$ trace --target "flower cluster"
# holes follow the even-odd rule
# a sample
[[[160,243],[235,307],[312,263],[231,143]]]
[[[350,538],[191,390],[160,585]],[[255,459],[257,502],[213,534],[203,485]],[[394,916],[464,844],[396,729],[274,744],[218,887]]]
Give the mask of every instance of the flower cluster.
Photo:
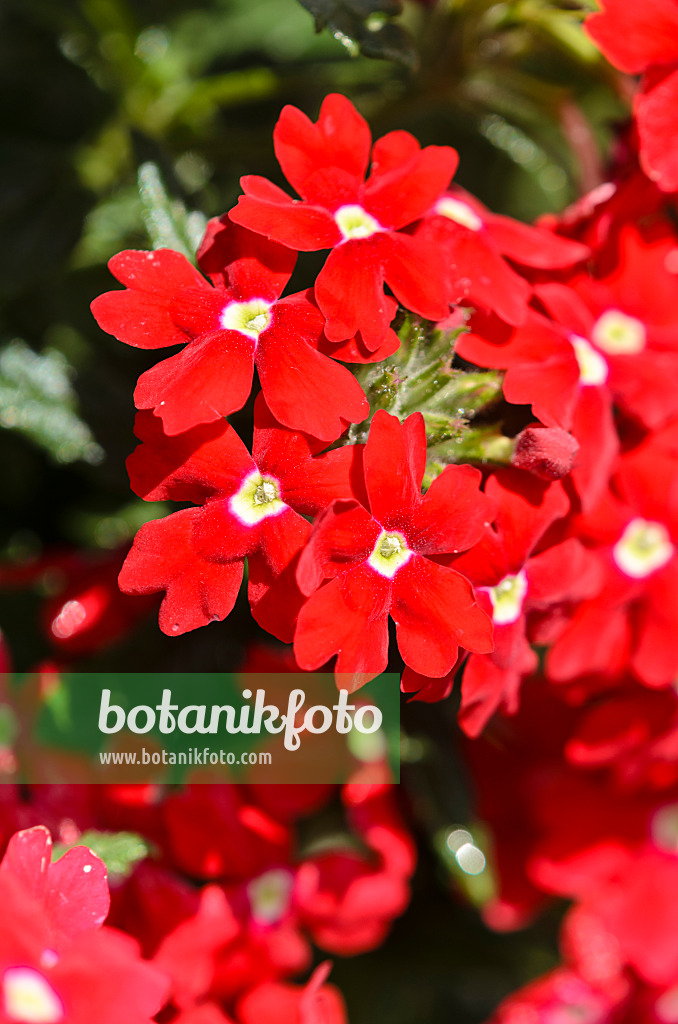
[[[138,943],[128,935],[102,925],[110,907],[105,865],[86,847],[71,848],[58,862],[51,864],[52,842],[48,830],[40,826],[19,832],[11,838],[0,866],[0,890],[4,912],[0,929],[0,1019],[9,1024],[88,1024],[94,1019],[110,1024],[124,1019],[137,1024],[149,1024],[164,1003],[168,987],[167,978],[160,969],[140,959]]]
[[[162,1007],[162,1019],[177,1024],[246,1024],[273,1019],[290,1024],[347,1024],[343,1000],[326,980],[330,964],[314,969],[305,987],[291,981],[312,967],[312,944],[338,957],[368,951],[383,942],[393,920],[407,907],[415,848],[396,806],[393,786],[354,781],[337,794],[334,786],[195,785],[162,799],[154,786],[37,786],[28,791],[9,785],[3,786],[2,846],[7,849],[0,868],[0,889],[6,910],[0,930],[0,1019],[7,1024],[84,1024],[94,1019],[148,1024]],[[154,853],[109,882],[103,862],[91,850],[73,843],[130,829],[153,846]],[[298,824],[310,813],[344,808],[343,833],[335,816],[330,834],[314,848],[299,849]],[[52,842],[48,829],[32,822],[46,822],[68,851],[51,865]]]
[[[492,213],[452,181],[458,158],[451,147],[421,146],[408,132],[394,131],[373,143],[366,123],[347,98],[328,95],[315,124],[293,106],[284,108],[274,132],[276,156],[295,197],[265,179],[248,175],[237,207],[210,224],[194,265],[172,250],[120,253],[109,266],[123,287],[100,296],[91,307],[100,326],[128,345],[150,350],[183,346],[142,374],[135,391],[137,448],[127,461],[133,491],[148,501],[177,501],[183,508],[141,528],[120,572],[120,588],[129,595],[163,594],[159,627],[171,637],[228,617],[246,573],[251,614],[262,628],[292,647],[302,671],[333,664],[342,685],[354,690],[393,665],[402,668],[402,690],[422,702],[443,700],[461,679],[459,719],[479,795],[479,812],[492,829],[498,890],[483,912],[498,930],[521,926],[553,895],[576,901],[563,926],[563,967],[504,1003],[495,1019],[503,1024],[529,1020],[668,1024],[678,1018],[676,809],[678,802],[678,599],[678,236],[672,192],[677,189],[678,7],[674,0],[607,0],[587,29],[618,68],[645,73],[635,105],[640,154],[627,154],[609,181],[564,213],[531,227]],[[171,1011],[182,1024],[266,1019],[271,1004],[290,1006],[289,1021],[315,1022],[311,1005],[323,1001],[323,1021],[343,1021],[341,1002],[316,974],[303,994],[287,980],[310,966],[308,938],[332,954],[354,953],[376,945],[405,904],[414,855],[388,789],[346,787],[348,818],[364,849],[359,853],[324,849],[299,859],[291,854],[291,827],[306,805],[303,791],[270,805],[267,793],[195,787],[168,799],[158,812],[157,838],[171,867],[202,883],[197,891],[157,864],[137,892],[133,878],[118,902],[116,917],[171,980]],[[300,253],[327,253],[312,287],[283,296]],[[235,428],[252,395],[253,433],[247,445]]]
[[[451,181],[458,159],[450,147],[421,147],[409,133],[394,131],[372,145],[368,126],[348,100],[331,94],[315,124],[294,107],[284,108],[274,134],[277,157],[298,199],[261,178],[245,177],[239,205],[209,226],[198,254],[199,270],[172,250],[120,253],[110,267],[125,289],[108,292],[92,304],[99,324],[127,344],[152,349],[182,344],[183,349],[144,372],[135,392],[139,446],[127,462],[133,490],[147,500],[174,500],[191,506],[141,528],[120,575],[121,589],[135,595],[164,591],[159,625],[172,636],[228,616],[241,586],[245,559],[252,615],[264,629],[293,646],[298,666],[312,671],[336,658],[336,671],[353,689],[386,669],[389,657],[389,616],[394,622],[405,690],[429,701],[446,695],[463,661],[461,722],[474,735],[499,707],[516,710],[521,679],[537,667],[533,644],[548,646],[547,676],[557,683],[594,671],[613,676],[628,670],[650,687],[669,686],[678,668],[673,644],[676,519],[671,423],[678,415],[675,293],[678,252],[673,224],[653,192],[647,219],[627,217],[614,195],[593,198],[581,221],[530,227],[491,213]],[[465,379],[500,372],[500,388],[479,411],[495,430],[493,455],[467,445],[464,465],[446,438]],[[312,288],[280,298],[300,251],[330,250]],[[247,447],[226,417],[245,406],[256,366],[261,389],[254,403],[254,441]],[[433,382],[411,365],[433,348],[440,356]],[[501,431],[499,400],[515,407],[513,435]],[[386,401],[375,383],[390,370],[394,381]],[[415,346],[405,337],[414,321],[423,333]]]

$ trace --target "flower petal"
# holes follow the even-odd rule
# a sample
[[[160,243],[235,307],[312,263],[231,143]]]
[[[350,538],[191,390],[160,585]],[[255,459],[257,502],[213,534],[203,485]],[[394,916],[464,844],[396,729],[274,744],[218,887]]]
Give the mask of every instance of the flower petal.
[[[220,564],[207,561],[195,552],[191,542],[194,522],[201,513],[199,509],[185,509],[160,520],[146,523],[138,533],[121,571],[119,579],[120,587],[125,593],[144,594],[165,590],[165,595],[159,611],[159,626],[166,635],[175,636],[217,620],[223,620],[231,611],[236,601],[243,573],[242,561]]]
[[[206,232],[197,255],[199,265],[215,284],[228,289],[233,299],[243,301],[258,298],[274,303],[284,289],[294,269],[297,257],[294,251],[244,228],[230,220],[227,215],[208,221]]]
[[[454,149],[444,146],[429,146],[414,152],[406,163],[393,166],[389,154],[386,162],[392,164],[387,171],[384,165],[385,145],[380,152],[382,159],[381,167],[377,164],[365,188],[365,207],[383,226],[396,230],[410,224],[424,216],[448,186],[458,166],[458,155]],[[393,144],[403,153],[408,146],[399,139]]]
[[[277,305],[275,321],[272,327],[261,336],[256,358],[260,381],[268,405],[275,417],[287,427],[305,432],[328,442],[340,437],[350,422],[361,422],[369,414],[369,405],[360,385],[349,370],[318,351],[317,346],[323,330],[324,320],[318,308],[303,295],[289,297]]]
[[[312,202],[318,201],[312,186],[312,179],[318,171],[328,167],[340,169],[349,179],[353,179],[355,189],[363,181],[368,164],[372,134],[367,123],[348,99],[340,94],[330,94],[323,100],[318,120],[315,124],[299,109],[290,105],[284,106],[274,131],[274,143],[276,156],[287,179],[300,195]]]
[[[203,303],[207,302],[209,326],[209,312],[212,307],[212,289],[198,271],[180,254],[171,250],[160,249],[152,252],[127,250],[116,255],[109,262],[109,269],[119,281],[128,287],[124,290],[110,291],[96,298],[91,305],[92,313],[101,328],[121,341],[134,347],[152,349],[185,343],[197,335],[189,323],[177,322],[172,313],[178,296],[188,292],[200,312],[198,319],[205,323]]]
[[[239,198],[237,206],[229,212],[229,218],[234,222],[287,246],[296,251],[311,251],[330,248],[341,241],[341,233],[331,214],[323,208],[296,202],[265,179],[249,176],[241,179],[241,185],[246,194]]]
[[[338,342],[353,338],[359,331],[366,347],[373,351],[383,344],[397,309],[396,301],[384,294],[383,252],[376,235],[371,238],[345,242],[332,250],[316,280],[315,287],[315,298],[326,320],[325,333],[330,342]]]
[[[641,92],[636,96],[634,107],[641,145],[640,150],[641,163],[646,173],[665,192],[675,192],[678,188],[678,70],[672,69],[668,75],[664,69],[658,69],[646,75]],[[678,50],[674,28],[674,47]],[[674,59],[678,59],[678,51]]]
[[[148,410],[137,414],[134,432],[141,442],[129,457],[126,463],[131,486],[135,493],[149,501],[167,500],[186,501],[199,505],[216,496],[232,493],[237,490],[245,476],[254,470],[255,465],[247,449],[231,426],[222,420],[212,424],[198,426],[179,435],[169,436],[164,433],[161,420]]]
[[[441,677],[450,672],[457,659],[459,646],[477,653],[488,653],[493,650],[491,620],[478,605],[471,583],[453,569],[439,565],[415,554],[397,573],[393,581],[393,598],[391,614],[396,623],[398,646],[405,663],[422,675]]]
[[[338,653],[335,673],[341,677],[342,687],[353,691],[385,670],[388,659],[388,605],[390,589],[387,580],[362,565],[342,579],[333,580],[315,592],[308,600],[299,613],[294,643],[295,657],[301,668],[315,670]]]
[[[420,554],[456,553],[470,548],[480,540],[484,531],[494,517],[495,503],[480,491],[482,476],[479,470],[469,466],[447,466],[439,476],[435,478],[425,495],[420,506],[413,511],[408,530],[408,539]]]
[[[503,254],[525,266],[543,269],[562,268],[571,266],[587,258],[591,254],[588,247],[570,239],[561,237],[542,228],[525,224],[510,217],[487,213],[486,218],[487,229],[495,243]]]
[[[410,511],[419,506],[421,499],[421,487],[426,461],[426,440],[423,416],[418,412],[411,415],[401,424],[398,419],[382,410],[378,410],[373,417],[364,454],[365,479],[372,515],[384,527],[399,528],[409,521]]]
[[[251,339],[237,331],[219,331],[191,344],[175,355],[157,364],[140,376],[134,395],[136,407],[142,409],[154,409],[163,422],[165,433],[172,435],[179,434],[201,423],[211,423],[243,407],[251,391],[254,363],[254,345]]]

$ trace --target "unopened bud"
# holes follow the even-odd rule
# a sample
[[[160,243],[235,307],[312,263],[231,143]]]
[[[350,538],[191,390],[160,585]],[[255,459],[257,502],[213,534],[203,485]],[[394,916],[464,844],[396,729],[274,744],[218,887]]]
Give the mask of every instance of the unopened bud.
[[[525,429],[517,436],[515,449],[510,463],[515,467],[529,471],[544,480],[558,480],[570,472],[579,449],[578,441],[565,430],[557,427],[550,428],[530,426]]]

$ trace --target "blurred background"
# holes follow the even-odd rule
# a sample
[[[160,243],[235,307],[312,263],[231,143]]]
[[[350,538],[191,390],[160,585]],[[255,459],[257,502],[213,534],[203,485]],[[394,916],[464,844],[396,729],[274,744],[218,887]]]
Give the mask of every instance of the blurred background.
[[[155,358],[120,344],[98,329],[88,309],[93,297],[115,285],[105,266],[120,248],[170,246],[193,256],[208,217],[221,214],[236,202],[241,174],[264,174],[283,185],[273,154],[272,130],[282,105],[292,102],[314,118],[325,94],[337,90],[352,98],[378,135],[398,127],[410,130],[424,143],[453,145],[461,155],[457,180],[493,209],[526,220],[558,210],[603,180],[614,129],[627,115],[623,87],[580,30],[583,15],[592,5],[571,0],[442,0],[437,4],[392,0],[124,0],[2,0],[0,7],[0,499],[0,625],[12,665],[21,671],[45,662],[102,670],[226,670],[243,664],[255,644],[264,642],[242,601],[228,621],[173,640],[156,628],[156,598],[126,598],[117,593],[116,574],[138,526],[170,510],[140,501],[130,491],[123,461],[134,446],[132,394],[137,377]],[[402,798],[415,809],[422,859],[411,907],[380,951],[335,965],[333,978],[346,994],[352,1022],[483,1021],[503,995],[556,963],[556,912],[517,938],[486,931],[473,908],[492,879],[462,875],[454,859],[436,855],[437,831],[451,821],[471,822],[474,802],[453,741],[456,731],[453,701],[403,709],[408,744]]]

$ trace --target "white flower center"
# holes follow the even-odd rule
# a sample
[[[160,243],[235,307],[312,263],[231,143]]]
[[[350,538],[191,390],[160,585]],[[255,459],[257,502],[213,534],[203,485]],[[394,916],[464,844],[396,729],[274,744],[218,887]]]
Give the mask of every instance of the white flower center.
[[[293,877],[289,871],[282,869],[273,869],[250,881],[247,887],[247,893],[253,917],[257,923],[268,925],[274,924],[281,920],[288,910],[293,887]]]
[[[444,196],[436,203],[435,212],[449,219],[462,226],[474,231],[479,231],[483,226],[483,222],[473,209],[466,203],[450,196]]]
[[[335,221],[342,234],[344,241],[367,238],[384,230],[377,220],[359,205],[355,204],[341,206],[334,214]]]
[[[570,338],[579,367],[580,373],[580,381],[582,385],[600,385],[605,383],[609,372],[607,363],[603,356],[585,339],[573,334]]]
[[[613,548],[613,558],[619,569],[628,576],[635,579],[645,578],[669,562],[675,553],[675,548],[666,527],[661,523],[635,518],[628,524],[619,540]]]
[[[220,317],[222,329],[236,331],[257,342],[259,335],[269,327],[271,321],[270,310],[272,304],[260,299],[255,299],[245,302],[238,302],[234,301],[225,306]]]
[[[21,1024],[58,1024],[65,1019],[65,1011],[62,1001],[47,980],[40,972],[28,967],[13,967],[5,970],[2,980],[2,987],[4,998],[4,1009],[8,1018]]]
[[[640,352],[646,347],[646,329],[642,322],[615,309],[610,309],[600,316],[593,328],[591,336],[595,345],[603,351],[611,355],[635,354]]]
[[[246,477],[238,491],[230,499],[229,506],[233,514],[244,523],[249,526],[255,525],[267,517],[279,514],[288,507],[281,499],[279,483],[274,477],[264,476],[257,470],[255,470]]]
[[[380,574],[388,578],[393,578],[398,570],[408,561],[412,554],[403,535],[397,532],[381,531],[374,548],[368,559],[368,564]]]
[[[524,570],[515,575],[507,575],[495,586],[486,589],[491,601],[493,611],[492,615],[493,621],[497,626],[516,622],[521,614],[528,587],[527,578]]]

